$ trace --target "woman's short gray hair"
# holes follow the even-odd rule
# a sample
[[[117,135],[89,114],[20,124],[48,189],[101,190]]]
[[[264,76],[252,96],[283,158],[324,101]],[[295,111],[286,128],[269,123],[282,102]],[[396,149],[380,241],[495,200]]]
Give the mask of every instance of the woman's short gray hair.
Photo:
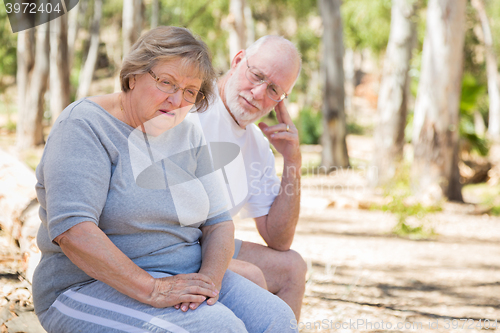
[[[215,72],[212,66],[211,55],[206,44],[201,39],[197,38],[187,29],[178,27],[166,26],[161,26],[147,32],[137,40],[131,48],[130,52],[124,59],[120,73],[121,89],[125,92],[130,91],[129,80],[132,75],[148,73],[158,62],[168,61],[178,58],[184,59],[186,65],[194,70],[198,77],[202,79],[200,91],[207,97],[196,104],[197,111],[202,112],[206,110],[210,101],[214,98],[214,84],[216,76]]]

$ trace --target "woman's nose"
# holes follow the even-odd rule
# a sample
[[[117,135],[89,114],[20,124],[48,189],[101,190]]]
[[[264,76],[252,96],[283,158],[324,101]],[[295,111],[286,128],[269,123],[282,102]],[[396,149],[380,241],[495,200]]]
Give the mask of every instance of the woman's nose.
[[[171,93],[167,98],[171,105],[177,108],[178,108],[181,106],[183,99],[183,90],[179,89],[174,93]]]

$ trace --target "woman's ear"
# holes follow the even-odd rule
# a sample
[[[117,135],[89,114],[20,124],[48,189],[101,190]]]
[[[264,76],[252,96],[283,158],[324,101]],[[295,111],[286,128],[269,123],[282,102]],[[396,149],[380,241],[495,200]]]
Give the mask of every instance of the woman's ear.
[[[135,74],[129,78],[129,87],[132,91],[135,88],[136,78],[135,79]]]

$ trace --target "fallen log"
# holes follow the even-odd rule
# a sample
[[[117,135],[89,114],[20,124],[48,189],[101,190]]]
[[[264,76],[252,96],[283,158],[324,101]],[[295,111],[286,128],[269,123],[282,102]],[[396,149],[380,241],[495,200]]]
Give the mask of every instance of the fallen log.
[[[13,245],[18,247],[22,257],[24,273],[27,279],[31,282],[34,269],[38,263],[41,255],[36,243],[36,234],[41,222],[38,216],[39,205],[37,201],[35,189],[36,179],[34,171],[32,170],[15,156],[0,149],[0,227]]]

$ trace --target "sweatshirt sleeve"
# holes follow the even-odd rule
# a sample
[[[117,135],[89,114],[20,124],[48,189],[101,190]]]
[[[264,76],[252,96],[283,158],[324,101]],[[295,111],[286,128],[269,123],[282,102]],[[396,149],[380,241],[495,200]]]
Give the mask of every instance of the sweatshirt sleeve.
[[[47,215],[48,232],[51,240],[77,224],[85,221],[89,221],[99,225],[99,219],[107,198],[111,174],[111,163],[108,153],[95,132],[88,123],[80,119],[67,118],[58,124],[56,129],[52,132],[45,149],[41,165],[42,184],[45,188],[45,200]]]

